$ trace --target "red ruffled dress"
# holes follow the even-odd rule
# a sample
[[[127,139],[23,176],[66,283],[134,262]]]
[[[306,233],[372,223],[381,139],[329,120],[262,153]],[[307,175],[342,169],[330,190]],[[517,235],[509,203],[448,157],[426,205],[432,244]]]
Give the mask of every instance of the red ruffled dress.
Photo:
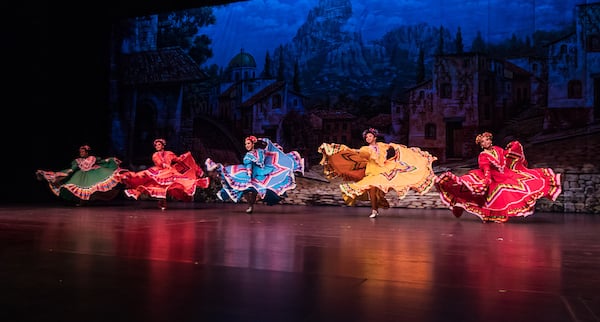
[[[128,172],[121,175],[121,180],[125,187],[124,191],[127,196],[135,199],[144,198],[149,198],[161,200],[166,200],[167,196],[175,200],[186,201],[193,201],[194,196],[197,188],[208,188],[210,181],[209,177],[204,177],[204,172],[197,164],[190,151],[178,156],[171,151],[160,151],[153,154],[152,159],[154,166],[138,172]]]
[[[528,168],[522,145],[516,140],[508,144],[506,149],[495,146],[480,153],[478,159],[479,169],[474,169],[461,176],[457,176],[450,172],[443,173],[436,180],[436,187],[439,191],[442,202],[451,208],[455,216],[460,217],[463,209],[477,216],[484,221],[505,222],[511,217],[520,216],[528,216],[534,213],[536,203],[538,199],[545,198],[555,201],[561,192],[561,175],[556,173],[550,168]]]

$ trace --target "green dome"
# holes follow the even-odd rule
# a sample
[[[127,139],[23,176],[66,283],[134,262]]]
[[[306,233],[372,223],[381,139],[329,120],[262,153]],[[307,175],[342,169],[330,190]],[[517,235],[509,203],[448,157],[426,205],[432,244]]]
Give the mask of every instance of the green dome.
[[[253,56],[247,53],[242,49],[238,54],[231,59],[228,65],[228,69],[235,68],[256,68],[257,65]]]

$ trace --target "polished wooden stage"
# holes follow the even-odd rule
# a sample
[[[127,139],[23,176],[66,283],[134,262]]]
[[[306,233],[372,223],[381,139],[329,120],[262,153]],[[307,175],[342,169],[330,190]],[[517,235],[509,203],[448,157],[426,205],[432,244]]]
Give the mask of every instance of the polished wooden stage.
[[[505,224],[485,223],[467,214],[456,220],[448,210],[394,209],[383,210],[377,219],[368,219],[369,209],[362,207],[293,206],[289,205],[257,206],[253,215],[244,214],[245,205],[223,204],[171,203],[166,211],[157,210],[155,202],[129,202],[72,207],[58,203],[0,206],[0,284],[3,321],[280,321],[284,322],[305,321],[545,321],[600,321],[600,216],[585,214],[537,213],[527,218],[514,219]]]

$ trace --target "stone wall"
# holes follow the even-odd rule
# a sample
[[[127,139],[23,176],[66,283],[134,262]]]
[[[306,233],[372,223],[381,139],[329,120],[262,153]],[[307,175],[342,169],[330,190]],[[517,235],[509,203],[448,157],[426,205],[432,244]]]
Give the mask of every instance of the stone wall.
[[[301,205],[327,205],[338,206],[345,205],[338,185],[343,181],[336,179],[329,181],[299,177],[297,180],[297,188],[288,192],[288,196],[283,203]],[[434,188],[430,192],[424,195],[419,195],[411,191],[404,199],[399,199],[395,192],[391,192],[386,195],[391,207],[408,208],[446,208],[441,202],[437,192]],[[359,202],[356,206],[370,206],[369,201]]]
[[[600,124],[593,124],[586,127],[553,133],[540,134],[529,139],[528,144],[524,146],[528,161],[530,161],[530,167],[549,167],[562,175],[562,193],[554,203],[544,199],[539,200],[536,206],[537,210],[552,212],[600,214],[600,152]]]
[[[552,202],[545,199],[540,200],[536,205],[536,209],[541,211],[573,213],[583,213],[600,214],[600,173],[563,173],[562,178],[562,182],[563,191],[556,201]]]
[[[536,205],[536,211],[567,213],[581,213],[600,214],[600,173],[583,173],[565,172],[560,168],[554,168],[556,172],[561,173],[563,190],[557,200],[553,202],[544,198],[539,200]],[[297,188],[288,192],[288,198],[284,199],[284,204],[305,205],[323,205],[340,206],[345,205],[339,189],[340,179],[334,179],[330,181],[322,179],[306,177],[297,177]],[[404,208],[444,209],[448,208],[441,202],[437,191],[434,187],[430,192],[424,195],[419,195],[411,191],[404,199],[399,199],[395,193],[391,192],[386,195],[391,207]],[[359,202],[357,206],[369,206],[369,202]]]
[[[518,139],[523,144],[529,166],[533,168],[548,167],[561,174],[563,190],[555,202],[542,198],[536,204],[536,211],[564,213],[577,213],[600,214],[600,152],[600,124],[594,124],[587,127],[552,133],[537,134],[533,136],[525,135],[526,139],[518,135],[502,138],[494,138],[501,147],[510,140]],[[341,179],[326,180],[322,175],[322,169],[321,165],[315,165],[301,177],[297,177],[297,188],[289,192],[283,203],[301,205],[325,205],[340,206],[344,204],[339,187]],[[419,195],[411,191],[405,198],[399,200],[394,192],[388,193],[386,197],[392,207],[407,208],[429,208],[446,209],[434,187],[430,192],[424,195]],[[460,175],[477,166],[476,160],[470,160],[454,165],[446,164],[433,166],[436,173],[448,170]],[[531,123],[519,122],[520,126],[531,127]],[[369,207],[369,202],[363,202],[356,205]],[[514,133],[525,133],[525,130],[513,129]]]

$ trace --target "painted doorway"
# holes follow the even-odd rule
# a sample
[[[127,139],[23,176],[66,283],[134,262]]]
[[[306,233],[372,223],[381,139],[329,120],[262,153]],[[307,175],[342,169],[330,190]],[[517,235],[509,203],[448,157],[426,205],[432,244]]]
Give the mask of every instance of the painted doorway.
[[[462,126],[462,121],[446,121],[446,160],[457,159],[463,159],[464,132]]]
[[[132,163],[138,166],[142,165],[151,166],[152,164],[151,158],[154,151],[153,142],[157,135],[157,115],[156,108],[149,102],[144,102],[139,105],[136,111],[135,122],[132,144]],[[167,150],[169,145],[167,141]]]

